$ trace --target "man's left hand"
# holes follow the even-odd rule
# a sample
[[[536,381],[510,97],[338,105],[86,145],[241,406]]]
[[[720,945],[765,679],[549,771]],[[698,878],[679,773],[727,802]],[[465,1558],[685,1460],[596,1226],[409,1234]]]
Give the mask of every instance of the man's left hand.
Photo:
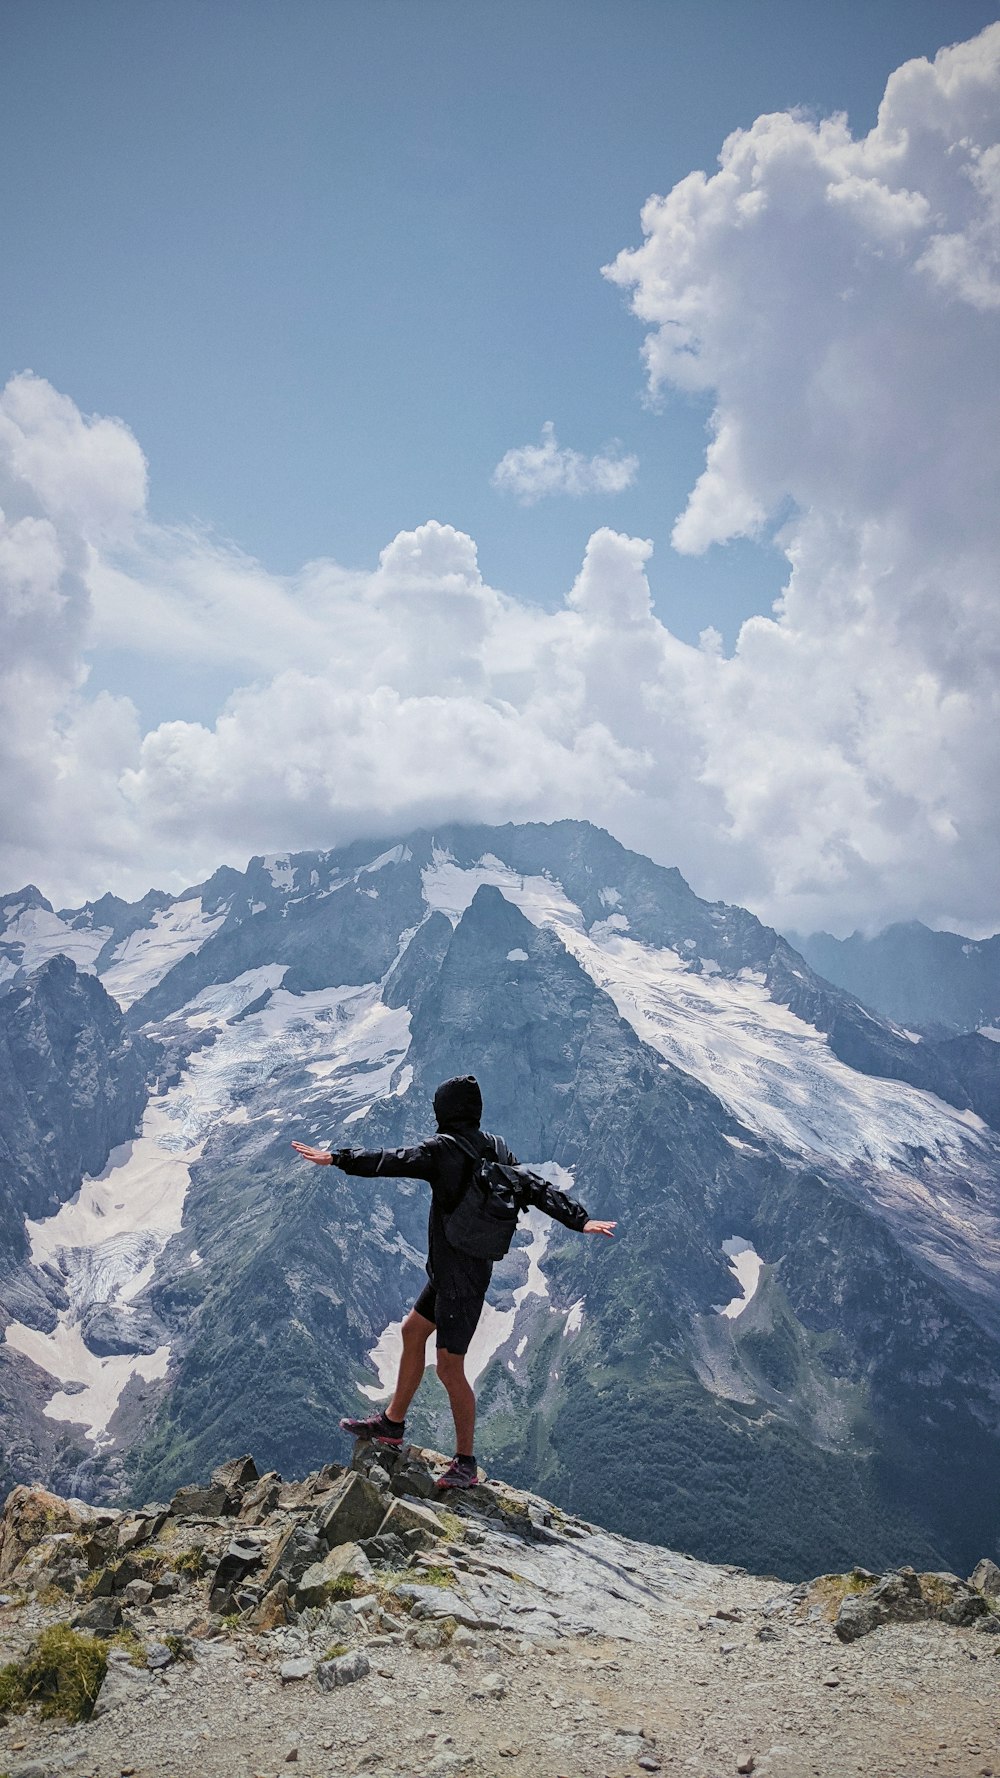
[[[329,1151],[309,1146],[294,1140],[291,1145],[302,1157],[317,1164],[324,1165],[332,1164],[332,1157]]]
[[[582,1233],[598,1233],[611,1238],[617,1226],[616,1222],[600,1220],[588,1220],[585,1224]]]

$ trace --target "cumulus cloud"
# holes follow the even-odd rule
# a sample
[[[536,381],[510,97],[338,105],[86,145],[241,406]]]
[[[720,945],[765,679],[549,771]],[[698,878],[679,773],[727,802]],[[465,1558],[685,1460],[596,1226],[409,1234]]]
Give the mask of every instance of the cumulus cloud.
[[[530,505],[545,497],[560,494],[579,496],[598,493],[611,494],[620,492],[633,484],[638,468],[638,458],[613,448],[589,458],[577,451],[558,444],[553,421],[543,424],[541,442],[510,449],[500,461],[492,474],[492,485],[500,491],[513,494],[521,504]]]
[[[673,534],[681,556],[776,527],[790,566],[775,615],[749,621],[729,657],[711,629],[697,649],[679,641],[652,611],[646,575],[650,543],[599,529],[560,608],[544,611],[484,582],[472,539],[439,520],[399,534],[366,572],[319,560],[284,578],[210,537],[153,526],[145,515],[143,453],[122,422],[89,419],[38,379],[15,379],[0,400],[0,470],[5,830],[0,882],[34,879],[57,897],[186,883],[252,851],[327,844],[446,819],[589,817],[688,876],[701,893],[741,901],[797,929],[921,917],[979,931],[999,925],[1000,840],[994,802],[1000,770],[1000,608],[997,603],[997,194],[1000,26],[892,75],[874,130],[856,140],[844,120],[777,114],[729,137],[713,175],[693,174],[643,211],[644,241],[609,268],[646,326],[645,358],[652,391],[708,390],[715,407],[704,467]],[[108,643],[179,662],[228,662],[234,691],[212,721],[168,721],[143,736],[128,700],[87,696],[86,660]]]

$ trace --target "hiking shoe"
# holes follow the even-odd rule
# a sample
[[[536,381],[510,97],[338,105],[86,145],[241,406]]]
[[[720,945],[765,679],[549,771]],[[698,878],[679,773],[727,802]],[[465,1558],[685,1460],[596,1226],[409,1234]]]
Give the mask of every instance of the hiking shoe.
[[[404,1425],[390,1422],[383,1411],[363,1419],[346,1417],[339,1421],[341,1429],[358,1439],[371,1441],[381,1446],[397,1449],[401,1448],[404,1442]]]
[[[464,1460],[456,1456],[436,1482],[437,1489],[468,1489],[479,1484],[478,1466],[475,1461]]]

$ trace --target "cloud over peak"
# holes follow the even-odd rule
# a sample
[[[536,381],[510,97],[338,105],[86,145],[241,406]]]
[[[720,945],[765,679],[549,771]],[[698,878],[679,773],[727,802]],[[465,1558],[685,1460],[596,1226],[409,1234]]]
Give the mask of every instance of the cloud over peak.
[[[87,418],[40,378],[15,378],[0,398],[0,541],[3,848],[0,887],[33,879],[59,897],[197,880],[223,860],[444,820],[589,817],[688,876],[699,892],[744,902],[789,927],[842,929],[913,916],[979,931],[999,924],[1000,843],[995,786],[1000,779],[1000,655],[997,367],[1000,362],[1000,26],[893,74],[874,130],[857,141],[844,121],[777,113],[728,138],[713,175],[693,174],[643,210],[644,241],[610,268],[646,327],[645,359],[651,387],[709,390],[715,407],[704,467],[673,535],[680,555],[779,524],[789,575],[774,615],[749,620],[729,657],[709,629],[697,649],[682,643],[652,611],[646,574],[650,543],[600,528],[559,608],[543,610],[483,581],[473,539],[440,520],[398,534],[368,571],[321,559],[286,577],[197,534],[155,527],[145,515],[143,453],[121,421]],[[164,722],[143,736],[129,699],[87,695],[87,662],[111,645],[182,676],[193,662],[231,675],[212,720]],[[593,468],[546,429],[541,444],[506,456],[508,490],[534,498]]]

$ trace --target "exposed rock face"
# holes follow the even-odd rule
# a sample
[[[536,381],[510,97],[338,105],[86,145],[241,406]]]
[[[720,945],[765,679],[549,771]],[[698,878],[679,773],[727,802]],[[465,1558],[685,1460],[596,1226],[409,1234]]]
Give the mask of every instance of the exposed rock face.
[[[122,1013],[93,975],[80,973],[67,956],[55,956],[31,977],[0,992],[0,1234],[6,1263],[26,1253],[25,1216],[37,1219],[50,1214],[78,1188],[83,1173],[100,1173],[112,1149],[133,1136],[146,1101],[149,1077],[158,1051],[146,1038],[126,1034]]]
[[[957,1627],[968,1627],[995,1618],[996,1631],[1000,1631],[1000,1618],[996,1618],[982,1592],[947,1572],[916,1573],[908,1568],[874,1580],[870,1587],[846,1595],[839,1608],[834,1626],[837,1637],[846,1644],[871,1633],[882,1624],[915,1622],[933,1619]]]
[[[13,1575],[28,1554],[44,1541],[61,1532],[76,1530],[90,1515],[43,1489],[19,1485],[7,1496],[0,1524],[0,1582],[5,1582]]]

